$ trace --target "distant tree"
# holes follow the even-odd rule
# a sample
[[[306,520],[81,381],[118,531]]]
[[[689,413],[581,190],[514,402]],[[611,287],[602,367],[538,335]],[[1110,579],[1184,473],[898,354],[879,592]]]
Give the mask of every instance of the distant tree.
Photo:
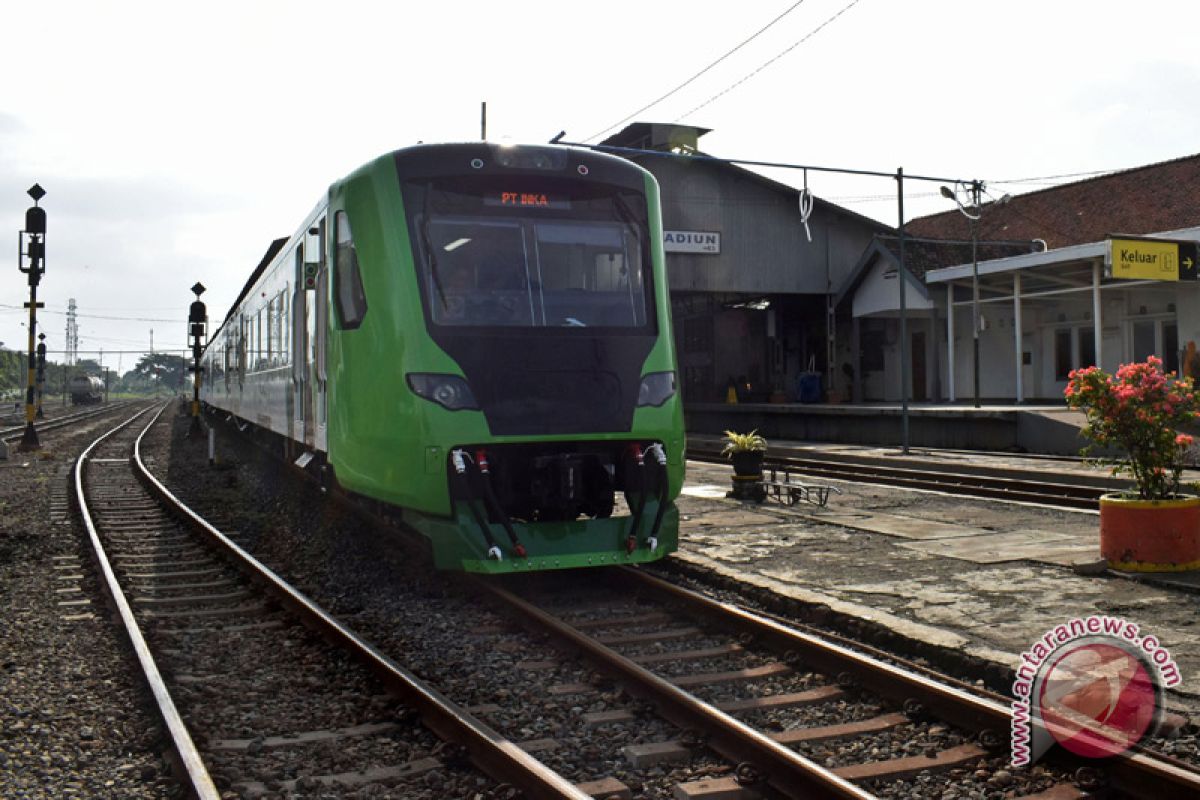
[[[156,384],[171,390],[177,390],[182,386],[184,377],[186,373],[186,360],[181,356],[161,353],[144,354],[132,371],[138,376],[149,381],[152,385]]]
[[[26,361],[22,353],[5,349],[0,349],[0,397],[19,396],[20,388],[24,382],[24,371],[26,367]]]

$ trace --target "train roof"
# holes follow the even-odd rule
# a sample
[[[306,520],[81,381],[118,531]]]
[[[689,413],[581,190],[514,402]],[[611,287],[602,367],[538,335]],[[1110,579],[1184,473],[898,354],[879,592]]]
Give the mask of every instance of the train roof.
[[[557,170],[574,161],[589,168],[592,180],[612,180],[617,183],[628,182],[628,175],[635,174],[655,180],[654,175],[640,165],[627,159],[584,147],[554,144],[505,144],[483,141],[465,141],[445,143],[420,143],[385,153],[365,163],[346,176],[333,182],[334,186],[377,168],[381,162],[392,161],[404,172],[439,174],[460,164],[458,160],[465,156],[485,156],[503,166],[509,153],[541,152],[554,155],[549,165],[519,163],[510,165],[519,168]],[[210,342],[225,326],[259,279],[291,239],[295,237],[295,233],[272,241],[258,264],[248,278],[218,327],[209,334]],[[308,217],[312,216],[325,205],[323,199]],[[411,170],[411,165],[421,165],[422,169]],[[308,228],[306,223],[297,233]]]
[[[251,274],[224,317],[226,322],[245,298],[254,284],[286,244],[290,237],[281,237],[271,242],[259,263]]]

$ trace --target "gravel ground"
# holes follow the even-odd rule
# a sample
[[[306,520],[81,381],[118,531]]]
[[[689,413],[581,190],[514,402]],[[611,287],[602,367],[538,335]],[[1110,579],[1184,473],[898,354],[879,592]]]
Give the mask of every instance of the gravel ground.
[[[515,741],[553,739],[558,745],[535,756],[576,783],[614,776],[630,787],[636,797],[671,798],[677,783],[726,774],[731,766],[701,753],[687,763],[632,769],[621,752],[625,746],[677,738],[679,731],[595,675],[585,664],[562,657],[550,644],[531,644],[523,633],[516,647],[507,619],[455,588],[454,577],[431,573],[423,560],[414,558],[387,535],[368,530],[357,518],[312,491],[297,491],[291,480],[278,480],[278,466],[262,468],[261,454],[228,442],[219,426],[218,447],[223,468],[209,469],[203,447],[174,438],[160,457],[169,463],[168,484],[200,510],[221,509],[234,520],[251,551],[378,646],[463,705],[493,704],[499,708],[482,714],[487,723]],[[594,725],[586,715],[620,709],[633,710],[633,721]],[[546,687],[576,683],[594,684],[597,691],[563,696],[549,695]],[[257,499],[259,513],[252,516],[227,513],[245,503],[248,496]]]
[[[93,437],[79,430],[73,433],[49,432],[40,437],[44,448],[33,454],[12,453],[0,466],[0,604],[5,610],[6,624],[0,628],[0,796],[7,798],[173,798],[181,795],[162,758],[162,733],[137,676],[137,666],[105,608],[83,535],[62,511],[70,465],[81,446]],[[87,600],[86,604],[64,606],[59,603]],[[86,430],[98,432],[101,424],[93,423]]]
[[[569,660],[547,668],[531,663],[561,659],[550,643],[513,649],[506,619],[456,591],[452,578],[429,573],[422,561],[316,493],[297,490],[257,453],[219,439],[220,464],[209,467],[204,444],[179,437],[186,424],[177,418],[154,439],[152,459],[165,466],[173,489],[191,498],[222,526],[240,530],[246,547],[357,629],[463,704],[494,703],[499,709],[483,714],[488,723],[515,740],[554,738],[560,747],[537,753],[538,758],[577,781],[613,776],[628,783],[636,797],[671,797],[675,783],[726,774],[730,766],[706,757],[646,770],[631,770],[620,752],[627,745],[673,738],[679,733],[580,664]],[[160,755],[164,745],[130,657],[103,607],[81,533],[63,520],[62,496],[77,435],[60,443],[46,436],[43,452],[0,462],[0,600],[9,611],[10,624],[0,631],[0,796],[7,798],[78,797],[176,797],[177,789]],[[887,797],[937,797],[943,800],[991,800],[1049,788],[1055,775],[1045,765],[1011,772],[1003,756],[971,768],[868,789]],[[302,782],[292,793],[273,787],[280,797],[483,798],[491,783],[470,771],[444,767],[386,788],[378,785],[355,791]],[[828,765],[920,753],[962,742],[961,735],[938,724],[919,722],[855,742],[853,755],[839,743],[804,745],[800,751]],[[779,730],[860,719],[893,709],[858,691],[824,705],[747,714],[745,721]],[[392,741],[323,745],[331,761],[352,769],[402,762],[439,749],[432,735],[415,728]],[[800,670],[746,687],[732,684],[704,688],[706,699],[715,701],[815,688],[829,679]],[[878,490],[869,491],[864,503],[889,510],[919,503],[922,516],[953,521],[957,501]],[[231,736],[258,731],[253,709],[239,707],[195,690],[227,724]],[[277,774],[303,776],[308,749],[283,747],[273,753]],[[689,664],[687,671],[735,669],[772,660],[752,653]],[[720,636],[705,635],[627,649],[645,653],[723,644]],[[1180,757],[1196,759],[1198,731],[1193,726],[1160,746]],[[1025,508],[996,529],[1052,524],[1055,515]],[[586,714],[624,708],[636,711],[635,721],[590,727]],[[578,682],[594,684],[595,692],[551,698],[547,686]],[[59,606],[64,598],[91,600],[88,606]],[[376,697],[382,714],[390,701]],[[655,667],[663,675],[678,668]]]
[[[463,704],[494,703],[500,710],[486,714],[487,721],[513,740],[554,737],[562,747],[537,754],[544,762],[579,781],[612,775],[631,784],[637,797],[670,797],[675,782],[724,773],[728,766],[702,759],[649,771],[630,771],[619,754],[624,744],[676,737],[679,732],[642,713],[634,723],[589,728],[581,722],[585,713],[627,706],[620,695],[600,682],[598,692],[562,699],[548,696],[545,688],[555,684],[596,680],[586,667],[568,662],[546,669],[525,669],[521,664],[556,657],[550,645],[526,648],[517,654],[506,649],[505,622],[482,601],[465,599],[454,588],[452,578],[432,574],[385,533],[372,532],[350,514],[312,492],[297,492],[288,480],[280,480],[278,465],[259,465],[261,456],[227,441],[219,425],[219,468],[208,468],[202,446],[173,440],[168,460],[171,485],[211,514],[227,516],[252,496],[258,504],[256,512],[234,515],[237,527],[260,557],[388,652],[402,655],[405,663]],[[978,769],[918,778],[888,787],[883,793],[892,797],[993,798],[1049,786],[1046,767],[1010,773],[1003,756],[983,762]],[[956,741],[959,734],[922,723],[862,741],[866,754],[915,754]],[[853,692],[845,702],[807,709],[791,709],[774,717],[781,728],[871,716],[881,708],[875,700]],[[923,515],[951,520],[958,501],[879,490],[865,501],[887,508],[920,504]],[[797,672],[749,691],[801,691],[828,681]],[[1007,519],[1013,529],[1032,524],[1050,525],[1055,517],[1035,509],[1022,509]],[[733,687],[711,687],[711,700],[734,698],[745,690]],[[831,745],[826,758],[841,750]]]

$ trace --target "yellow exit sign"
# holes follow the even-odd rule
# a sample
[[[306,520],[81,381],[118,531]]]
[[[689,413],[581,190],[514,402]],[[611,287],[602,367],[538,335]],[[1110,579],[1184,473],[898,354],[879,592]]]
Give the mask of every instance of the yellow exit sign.
[[[1172,281],[1196,279],[1196,242],[1157,240],[1134,238],[1109,238],[1106,267],[1111,278]]]

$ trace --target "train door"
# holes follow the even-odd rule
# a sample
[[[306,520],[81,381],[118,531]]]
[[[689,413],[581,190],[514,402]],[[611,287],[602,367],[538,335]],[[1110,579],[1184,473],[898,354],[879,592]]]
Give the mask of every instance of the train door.
[[[295,276],[292,302],[293,318],[292,330],[293,340],[292,378],[293,398],[292,438],[310,448],[313,446],[312,410],[311,395],[309,391],[308,296],[312,290],[307,289],[304,256],[304,243],[300,242],[294,253],[294,268]]]
[[[306,233],[296,250],[295,263],[297,277],[294,303],[294,344],[296,356],[293,363],[294,409],[294,437],[310,449],[321,451],[326,449],[326,400],[325,327],[327,316],[327,270],[325,264],[325,221],[322,216]]]
[[[327,374],[326,351],[328,323],[329,274],[327,257],[326,220],[321,216],[310,230],[308,251],[316,257],[316,289],[312,298],[314,306],[312,315],[315,327],[315,334],[310,331],[310,340],[312,344],[315,378],[312,389],[314,412],[314,445],[317,451],[327,452]]]

